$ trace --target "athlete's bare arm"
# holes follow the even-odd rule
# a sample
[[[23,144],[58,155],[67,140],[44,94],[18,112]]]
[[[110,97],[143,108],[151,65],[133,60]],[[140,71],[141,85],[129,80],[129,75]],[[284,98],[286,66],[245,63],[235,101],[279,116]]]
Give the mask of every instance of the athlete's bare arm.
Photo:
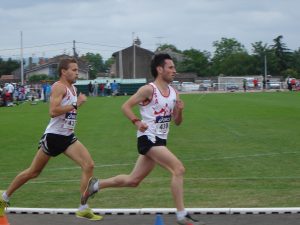
[[[61,102],[63,98],[66,93],[66,88],[63,84],[59,83],[55,83],[52,87],[52,89],[50,97],[50,102],[49,113],[52,118],[55,117],[59,116],[68,112],[74,109],[75,108],[71,105],[61,106]]]
[[[183,119],[183,112],[182,114],[184,107],[184,103],[180,98],[178,93],[177,92],[176,100],[176,104],[174,108],[173,114],[174,122],[176,125],[180,125],[182,123]]]
[[[142,87],[132,96],[122,105],[122,110],[124,114],[129,120],[134,121],[138,118],[134,113],[132,109],[133,109],[133,107],[145,101],[151,100],[153,92],[153,88],[149,85],[146,85]],[[142,132],[144,132],[148,127],[146,124],[141,121],[137,120],[137,121],[133,123],[138,127],[136,128]]]

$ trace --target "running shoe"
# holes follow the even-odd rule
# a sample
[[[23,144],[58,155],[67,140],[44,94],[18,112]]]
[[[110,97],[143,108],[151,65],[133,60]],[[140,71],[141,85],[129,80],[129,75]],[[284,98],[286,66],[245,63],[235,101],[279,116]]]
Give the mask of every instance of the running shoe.
[[[200,222],[197,220],[193,218],[188,214],[183,218],[185,219],[179,220],[176,222],[180,225],[205,225],[205,223],[201,222]]]
[[[99,180],[97,178],[93,177],[91,177],[88,182],[88,184],[82,196],[81,197],[81,204],[84,205],[86,204],[89,198],[95,195],[98,191],[97,189],[95,192],[94,188],[94,184]]]
[[[96,221],[104,219],[102,218],[104,217],[94,214],[93,211],[89,208],[87,208],[81,211],[81,209],[79,212],[79,209],[76,213],[76,217],[80,218],[84,218],[88,219],[92,221]]]
[[[4,201],[0,195],[0,217],[3,217],[5,213],[5,209],[9,206],[9,202]]]

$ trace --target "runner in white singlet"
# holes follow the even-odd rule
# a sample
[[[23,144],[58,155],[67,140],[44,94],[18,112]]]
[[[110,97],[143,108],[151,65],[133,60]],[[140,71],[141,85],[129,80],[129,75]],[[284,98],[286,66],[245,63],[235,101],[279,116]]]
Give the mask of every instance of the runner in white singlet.
[[[140,104],[140,112],[142,119],[142,121],[148,125],[148,129],[145,132],[137,131],[137,137],[145,135],[152,137],[156,136],[162,139],[167,139],[170,124],[174,107],[176,103],[176,92],[172,86],[168,86],[169,91],[168,95],[164,96],[156,86],[153,82],[149,84],[153,89],[153,94],[150,102],[147,102]]]
[[[62,135],[67,136],[71,135],[74,132],[75,124],[76,126],[77,109],[74,108],[64,114],[57,116],[51,119],[45,131],[45,133],[49,133],[58,134]],[[77,102],[77,96],[76,89],[73,84],[70,88],[66,86],[65,87],[65,94],[61,102],[61,106],[72,105],[72,104]]]
[[[51,158],[63,153],[78,164],[82,168],[82,172],[80,188],[81,194],[83,196],[86,187],[93,174],[94,163],[86,147],[81,143],[79,141],[74,134],[74,130],[76,123],[77,110],[87,99],[85,95],[80,93],[77,98],[76,90],[73,84],[75,83],[78,76],[78,65],[76,60],[72,58],[65,58],[67,59],[62,59],[58,67],[59,81],[53,84],[50,99],[49,111],[51,119],[40,141],[38,150],[29,168],[18,174],[0,198],[0,211],[7,207],[10,198],[14,192],[28,181],[36,177],[40,174]],[[79,209],[76,213],[76,217],[86,218],[90,220],[101,220],[102,216],[95,215],[89,207],[86,200],[82,197],[81,196]]]
[[[173,120],[176,125],[180,125],[183,119],[183,112],[184,104],[180,99],[178,93],[169,85],[173,80],[176,73],[175,66],[171,57],[167,54],[159,54],[155,55],[151,63],[151,71],[156,81],[142,87],[122,105],[122,110],[125,115],[137,127],[138,145],[138,150],[140,154],[137,160],[135,167],[129,175],[123,174],[111,178],[99,180],[95,178],[91,179],[84,195],[86,199],[95,194],[99,190],[110,187],[137,187],[142,180],[152,171],[157,164],[169,171],[172,177],[171,184],[171,190],[177,211],[177,222],[181,225],[194,225],[203,224],[192,218],[185,210],[183,196],[183,176],[185,169],[181,161],[166,147],[168,134],[171,120]],[[140,105],[141,120],[133,113],[133,106]]]

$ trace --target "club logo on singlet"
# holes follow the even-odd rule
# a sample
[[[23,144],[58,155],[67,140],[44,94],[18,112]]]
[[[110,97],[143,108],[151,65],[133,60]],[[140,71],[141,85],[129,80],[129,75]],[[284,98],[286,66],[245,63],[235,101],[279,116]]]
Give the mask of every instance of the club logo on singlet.
[[[159,134],[164,134],[168,132],[170,121],[171,123],[171,115],[166,115],[168,116],[157,116],[156,119],[155,124],[156,122],[156,132]]]
[[[76,122],[77,113],[75,112],[67,112],[65,116],[63,128],[70,129],[74,130],[73,129],[75,128]]]

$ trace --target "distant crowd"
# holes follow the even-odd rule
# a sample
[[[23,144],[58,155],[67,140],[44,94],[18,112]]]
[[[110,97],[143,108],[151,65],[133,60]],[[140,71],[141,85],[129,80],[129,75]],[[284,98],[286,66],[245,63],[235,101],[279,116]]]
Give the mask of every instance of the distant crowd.
[[[42,84],[20,85],[22,84],[15,83],[9,82],[11,83],[0,84],[0,106],[4,106],[9,107],[17,105],[25,101],[33,101],[42,99],[46,102],[49,101],[51,90],[51,86],[49,83],[45,82]]]
[[[4,106],[9,107],[14,106],[20,104],[25,101],[30,101],[34,102],[37,100],[42,100],[45,102],[49,102],[51,90],[51,84],[47,82],[36,84],[23,85],[16,83],[9,82],[11,83],[0,84],[0,107]],[[88,85],[88,90],[89,96],[115,96],[119,95],[120,91],[120,85],[116,81],[110,82],[107,79],[106,83],[97,83],[95,80],[92,84],[92,80]]]
[[[120,86],[119,85],[115,79],[113,82],[109,82],[107,79],[106,83],[97,83],[97,81],[93,82],[95,83],[90,82],[88,85],[88,88],[89,96],[115,96],[119,95]]]

